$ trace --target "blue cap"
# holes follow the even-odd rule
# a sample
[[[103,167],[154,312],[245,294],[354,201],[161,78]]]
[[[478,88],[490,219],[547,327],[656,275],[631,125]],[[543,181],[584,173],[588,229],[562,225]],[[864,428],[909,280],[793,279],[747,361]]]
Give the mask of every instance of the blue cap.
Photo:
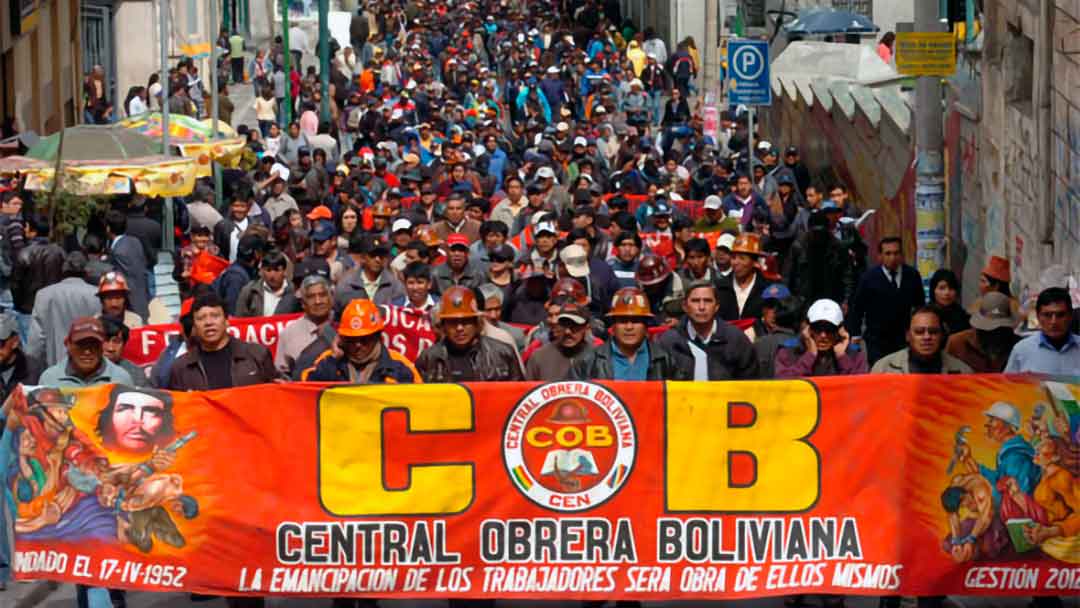
[[[761,296],[762,300],[783,300],[788,298],[792,295],[787,286],[780,283],[775,283],[770,285],[763,291]]]
[[[662,199],[658,199],[654,207],[653,215],[671,215],[672,210],[670,206],[667,202]]]
[[[776,179],[778,185],[785,185],[794,186],[796,185],[796,181],[793,175],[790,172],[784,171],[779,173]]]
[[[316,224],[312,232],[311,237],[313,241],[326,241],[336,237],[336,231],[333,225],[329,222],[323,221],[316,222]]]

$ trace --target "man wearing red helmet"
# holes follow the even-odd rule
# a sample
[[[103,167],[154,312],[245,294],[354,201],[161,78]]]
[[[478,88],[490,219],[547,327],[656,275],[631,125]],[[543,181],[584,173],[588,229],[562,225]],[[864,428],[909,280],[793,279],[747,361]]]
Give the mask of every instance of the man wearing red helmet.
[[[135,329],[143,326],[142,318],[127,308],[130,289],[124,275],[118,272],[109,272],[101,276],[98,287],[97,294],[101,302],[101,317],[108,317],[121,322],[130,329]]]
[[[674,272],[665,258],[650,254],[642,257],[635,274],[635,278],[639,286],[649,299],[654,317],[658,323],[674,327],[677,323],[682,314],[682,302],[685,290],[682,277]]]

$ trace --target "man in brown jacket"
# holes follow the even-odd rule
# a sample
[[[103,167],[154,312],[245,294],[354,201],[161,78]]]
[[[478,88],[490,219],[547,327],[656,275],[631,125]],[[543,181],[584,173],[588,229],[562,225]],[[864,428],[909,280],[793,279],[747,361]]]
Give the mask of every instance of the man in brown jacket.
[[[972,328],[955,334],[949,337],[946,349],[947,353],[969,365],[975,373],[1000,373],[1005,369],[1011,350],[1019,339],[1013,330],[1018,321],[1012,314],[1010,297],[998,292],[989,292],[981,298],[977,312],[970,319]]]
[[[278,377],[270,352],[264,346],[234,339],[227,333],[228,319],[223,301],[215,294],[211,293],[198,297],[192,306],[194,343],[191,350],[175,361],[171,369],[168,386],[168,390],[211,390],[245,386],[272,382]]]

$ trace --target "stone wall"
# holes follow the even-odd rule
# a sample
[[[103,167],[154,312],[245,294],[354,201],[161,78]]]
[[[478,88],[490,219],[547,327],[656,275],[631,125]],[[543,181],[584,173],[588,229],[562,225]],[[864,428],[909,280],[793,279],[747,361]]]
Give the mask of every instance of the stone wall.
[[[985,0],[984,9],[985,44],[978,70],[981,81],[981,107],[977,109],[978,134],[960,128],[947,132],[948,146],[969,159],[950,171],[976,172],[978,187],[965,178],[961,191],[950,192],[953,204],[960,204],[965,264],[965,295],[971,298],[979,270],[989,255],[1005,256],[1011,261],[1014,293],[1022,299],[1035,295],[1040,288],[1039,274],[1051,264],[1063,264],[1070,268],[1080,267],[1080,3],[1073,0]]]

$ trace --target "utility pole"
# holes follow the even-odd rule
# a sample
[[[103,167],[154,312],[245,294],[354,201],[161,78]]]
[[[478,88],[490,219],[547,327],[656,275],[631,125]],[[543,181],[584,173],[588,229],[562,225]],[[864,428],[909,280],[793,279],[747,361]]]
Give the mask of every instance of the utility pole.
[[[283,0],[280,2],[282,17],[283,57],[284,61],[285,83],[284,108],[282,108],[286,128],[291,122],[292,118],[291,79],[291,55],[289,29],[289,7],[287,1]]]
[[[220,108],[219,95],[218,70],[219,52],[217,44],[213,37],[218,25],[218,13],[217,8],[218,0],[209,0],[208,10],[211,27],[207,34],[211,37],[211,60],[210,79],[212,92],[211,103],[212,139],[216,139],[218,136],[219,106]],[[211,160],[212,165],[216,209],[222,209],[223,204],[222,195],[223,184],[221,171],[218,162]]]
[[[936,76],[919,77],[916,86],[916,106],[915,110],[917,154],[917,179],[915,201],[917,255],[916,266],[922,275],[925,290],[932,273],[943,266],[944,260],[945,224],[945,186],[943,144],[943,120],[941,78]],[[916,32],[941,32],[938,0],[916,0],[915,27]]]
[[[319,0],[318,6],[320,65],[321,104],[320,113],[320,122],[330,122],[329,87],[330,55],[329,51],[330,35],[328,23],[329,0]]]
[[[717,84],[719,79],[720,63],[719,58],[720,36],[719,15],[720,3],[727,0],[706,0],[705,5],[706,19],[704,59],[702,86],[702,93],[703,97],[712,91],[714,100],[718,99],[717,92]]]
[[[162,91],[161,116],[162,126],[162,154],[170,157],[169,126],[169,113],[170,83],[168,58],[169,40],[169,22],[171,11],[169,0],[160,0],[159,30],[160,46],[160,64]],[[173,212],[173,202],[171,197],[165,197],[162,227],[163,225],[163,247],[165,251],[172,251],[174,247]]]

